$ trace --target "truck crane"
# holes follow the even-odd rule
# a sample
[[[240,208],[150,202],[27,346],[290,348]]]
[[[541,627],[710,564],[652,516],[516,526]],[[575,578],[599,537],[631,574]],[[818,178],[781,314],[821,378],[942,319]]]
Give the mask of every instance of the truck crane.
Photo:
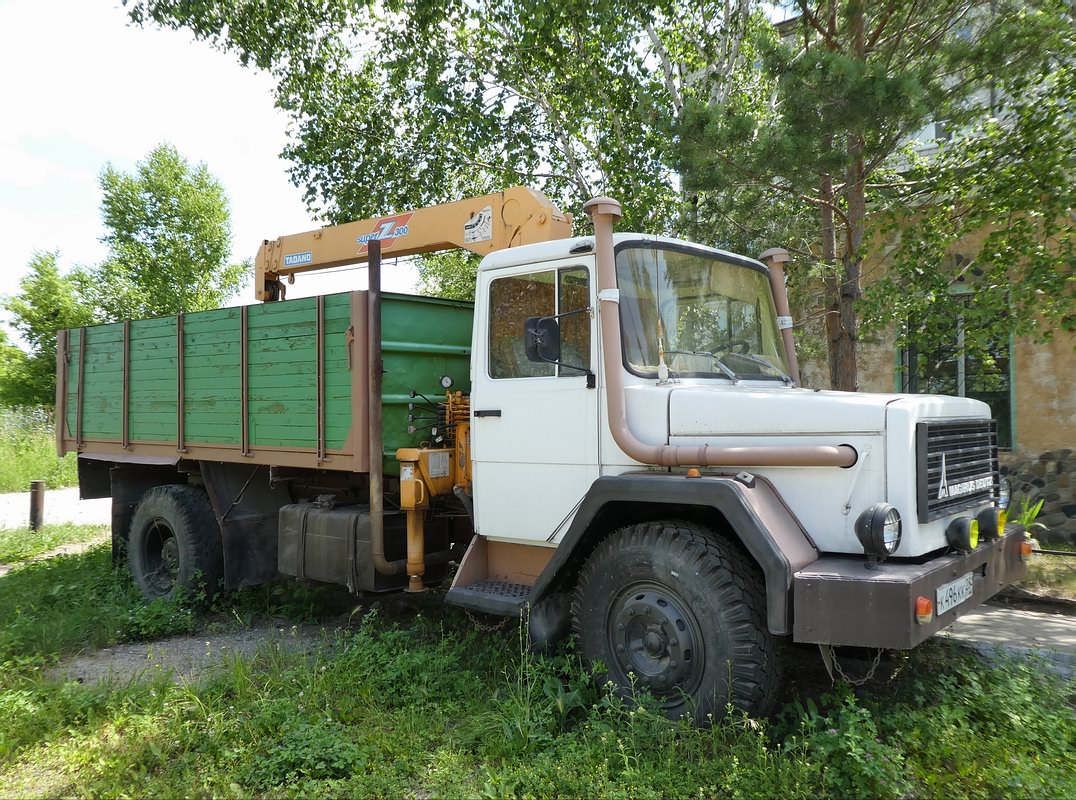
[[[446,602],[489,614],[527,617],[531,642],[542,648],[574,633],[581,653],[627,693],[642,684],[658,699],[667,715],[705,721],[728,706],[765,714],[776,697],[778,650],[790,642],[818,645],[829,659],[835,646],[910,649],[1023,576],[1031,549],[1023,529],[1007,521],[1008,490],[998,471],[996,427],[985,404],[968,398],[812,391],[799,385],[783,273],[787,252],[775,247],[756,259],[672,238],[614,231],[622,206],[606,196],[585,203],[594,234],[573,237],[570,219],[538,192],[516,187],[493,195],[278,238],[263,243],[256,260],[256,293],[262,304],[63,331],[58,341],[57,442],[59,453],[77,452],[81,495],[112,498],[113,555],[125,559],[146,597],[166,596],[203,580],[211,593],[287,577],[344,585],[354,592],[419,592],[450,579]],[[481,254],[474,303],[381,292],[383,254],[411,255],[458,246]],[[369,289],[286,301],[286,283],[302,273],[360,262],[369,264]]]

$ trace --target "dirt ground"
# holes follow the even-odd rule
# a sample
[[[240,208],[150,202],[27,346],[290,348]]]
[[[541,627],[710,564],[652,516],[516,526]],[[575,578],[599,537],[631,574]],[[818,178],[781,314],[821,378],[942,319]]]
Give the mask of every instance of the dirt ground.
[[[86,542],[74,543],[60,546],[23,561],[0,564],[0,577],[4,576],[13,569],[25,563],[47,559],[62,555],[71,555],[84,552],[97,545],[108,541],[110,535],[106,532],[99,537]]]
[[[48,672],[48,676],[83,682],[111,682],[127,683],[134,680],[153,679],[168,674],[177,682],[191,682],[221,664],[228,655],[252,656],[261,647],[308,652],[332,640],[332,629],[315,625],[290,626],[267,624],[254,627],[220,633],[199,633],[150,642],[119,645],[84,654],[69,660]]]

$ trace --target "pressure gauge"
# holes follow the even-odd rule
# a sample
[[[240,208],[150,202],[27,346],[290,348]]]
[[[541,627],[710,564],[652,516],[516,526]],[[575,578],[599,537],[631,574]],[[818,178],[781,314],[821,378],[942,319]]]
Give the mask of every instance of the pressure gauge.
[[[446,390],[451,388],[454,384],[452,377],[448,375],[443,375],[440,380],[441,387]]]

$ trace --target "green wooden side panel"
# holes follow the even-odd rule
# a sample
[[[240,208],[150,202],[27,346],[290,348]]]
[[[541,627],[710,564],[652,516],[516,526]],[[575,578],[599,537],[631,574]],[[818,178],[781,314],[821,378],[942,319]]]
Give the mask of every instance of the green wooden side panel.
[[[122,439],[123,377],[123,323],[115,323],[86,328],[86,348],[84,362],[85,376],[83,382],[83,438],[88,439],[118,441]]]
[[[187,314],[184,318],[184,336],[185,440],[186,444],[241,445],[241,311],[236,307]],[[131,405],[132,413],[153,413],[151,409],[144,409]],[[176,417],[176,400],[170,406],[172,418]]]
[[[248,417],[251,448],[316,448],[318,421],[316,299],[307,298],[248,307]],[[382,317],[384,366],[383,401],[385,468],[391,475],[396,472],[395,450],[431,440],[429,430],[407,434],[409,393],[413,389],[435,401],[443,395],[441,376],[452,376],[456,389],[469,391],[469,356],[473,310],[470,303],[387,293],[383,298]],[[237,307],[188,314],[184,316],[183,361],[185,443],[193,445],[241,445],[241,311]],[[179,347],[176,317],[132,321],[129,342],[129,432],[132,442],[175,442],[177,437]],[[123,324],[87,327],[83,396],[83,438],[87,440],[122,440],[123,376]],[[343,450],[352,426],[352,368],[346,334],[351,324],[351,294],[343,293],[323,297],[323,360],[325,444],[328,450]],[[69,332],[66,420],[72,436],[76,430],[79,377],[80,330]]]
[[[325,332],[324,348],[325,364],[325,420],[326,448],[331,449],[342,449],[352,426],[352,402],[351,392],[352,378],[347,341],[347,331],[351,325],[351,295],[346,293],[326,296],[324,302]]]
[[[132,441],[174,442],[177,434],[177,380],[178,350],[176,317],[159,319],[139,320],[131,322],[129,347],[130,369],[129,392],[129,434]]]

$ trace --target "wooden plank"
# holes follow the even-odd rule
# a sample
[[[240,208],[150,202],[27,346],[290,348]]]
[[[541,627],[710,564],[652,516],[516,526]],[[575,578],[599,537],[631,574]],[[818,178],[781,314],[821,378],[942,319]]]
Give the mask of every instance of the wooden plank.
[[[249,315],[249,306],[244,305],[241,309],[240,348],[241,363],[240,368],[241,372],[240,377],[241,451],[244,456],[250,456],[250,441],[248,399],[249,345],[248,335]]]
[[[124,449],[130,448],[129,412],[130,372],[130,332],[131,322],[126,320],[123,324],[123,340],[122,344],[123,358],[122,391],[122,400],[121,439]]]
[[[325,460],[325,389],[324,322],[324,296],[318,296],[316,302],[316,331],[317,397],[317,459],[319,463]]]

